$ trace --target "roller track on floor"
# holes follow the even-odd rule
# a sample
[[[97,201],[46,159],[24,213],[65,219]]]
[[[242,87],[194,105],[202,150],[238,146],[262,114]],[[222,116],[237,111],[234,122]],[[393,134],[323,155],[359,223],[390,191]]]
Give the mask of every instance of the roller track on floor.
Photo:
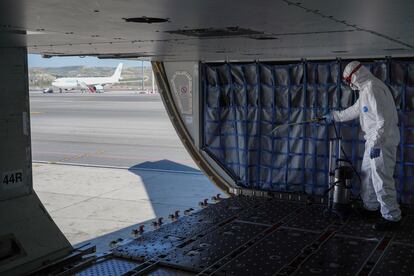
[[[164,225],[153,231],[144,232],[137,238],[122,242],[108,254],[75,264],[66,270],[55,271],[57,275],[218,275],[393,275],[413,275],[414,271],[414,226],[414,213],[409,213],[403,219],[400,229],[393,232],[378,232],[370,228],[375,221],[363,219],[353,215],[344,221],[333,218],[328,218],[324,215],[325,205],[295,200],[289,200],[287,195],[273,198],[234,196],[206,206],[200,210]]]

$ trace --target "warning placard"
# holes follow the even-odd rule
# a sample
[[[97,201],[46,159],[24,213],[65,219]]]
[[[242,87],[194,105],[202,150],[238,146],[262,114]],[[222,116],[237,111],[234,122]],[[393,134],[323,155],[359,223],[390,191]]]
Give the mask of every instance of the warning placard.
[[[182,113],[188,115],[192,115],[192,78],[189,72],[185,71],[178,71],[174,73],[174,74],[171,80],[172,86],[173,91],[177,99],[177,102]]]

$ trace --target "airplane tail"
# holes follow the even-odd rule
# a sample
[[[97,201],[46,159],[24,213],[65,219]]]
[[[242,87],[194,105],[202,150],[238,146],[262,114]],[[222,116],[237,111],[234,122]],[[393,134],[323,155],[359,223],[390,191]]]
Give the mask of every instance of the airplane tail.
[[[111,79],[115,80],[113,81],[115,82],[119,82],[121,75],[123,64],[124,63],[119,63],[114,73],[111,77]]]

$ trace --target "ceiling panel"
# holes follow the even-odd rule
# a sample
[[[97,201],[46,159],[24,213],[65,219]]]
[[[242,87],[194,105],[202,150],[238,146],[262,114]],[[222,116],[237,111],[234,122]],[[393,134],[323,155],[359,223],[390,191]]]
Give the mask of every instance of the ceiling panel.
[[[162,0],[142,1],[124,0],[114,1],[108,0],[90,1],[38,0],[34,1],[12,0],[3,0],[0,4],[0,47],[15,45],[28,46],[29,52],[50,55],[102,55],[107,56],[123,54],[127,57],[139,57],[156,60],[220,60],[224,58],[237,60],[266,59],[286,59],[379,56],[389,55],[398,56],[411,56],[414,51],[414,36],[411,31],[414,24],[411,14],[414,9],[414,1],[395,0],[339,1],[308,0],[299,2],[287,0],[272,1],[220,0],[203,1],[185,0]],[[129,18],[138,18],[145,22],[152,18],[166,19],[164,23],[145,23],[125,22]]]

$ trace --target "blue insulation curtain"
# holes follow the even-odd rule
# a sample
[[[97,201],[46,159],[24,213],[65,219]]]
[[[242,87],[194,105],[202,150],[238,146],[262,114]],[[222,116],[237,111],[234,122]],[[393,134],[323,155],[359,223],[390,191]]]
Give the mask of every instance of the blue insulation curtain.
[[[280,124],[308,120],[322,115],[329,110],[340,110],[348,107],[354,103],[358,96],[341,81],[342,70],[347,63],[336,60],[327,62],[302,62],[286,64],[262,63],[241,63],[202,64],[202,77],[204,134],[203,139],[204,149],[225,169],[233,176],[240,186],[247,188],[270,191],[283,191],[322,195],[328,184],[328,140],[335,135],[332,127],[316,123],[301,126],[283,127],[271,135],[271,130]],[[394,97],[400,117],[401,142],[399,146],[395,176],[400,201],[413,204],[414,188],[414,102],[414,62],[388,59],[364,63],[374,74],[388,85]],[[338,124],[343,140],[341,144],[358,171],[361,165],[364,143],[358,120]],[[359,188],[355,180],[354,193],[358,192]]]

